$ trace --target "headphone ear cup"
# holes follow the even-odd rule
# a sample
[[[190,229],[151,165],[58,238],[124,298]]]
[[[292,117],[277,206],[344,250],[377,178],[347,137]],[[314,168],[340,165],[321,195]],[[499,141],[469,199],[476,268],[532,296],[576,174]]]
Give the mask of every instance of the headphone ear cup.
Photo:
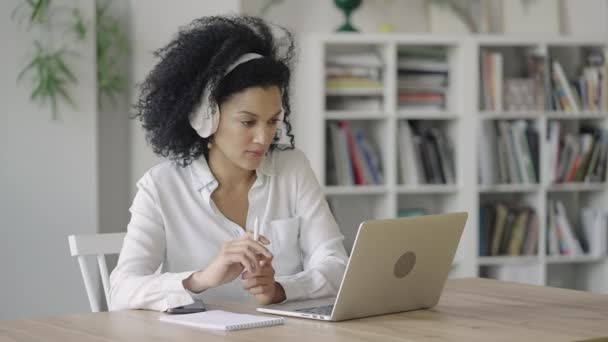
[[[190,117],[190,123],[192,128],[196,131],[199,136],[203,138],[207,138],[217,131],[219,125],[220,115],[219,110],[219,106],[215,106],[215,111],[212,113],[204,113],[205,108],[209,108],[205,105],[202,105],[195,115]]]
[[[216,105],[215,110],[215,111],[211,116],[211,131],[209,135],[210,135],[216,132],[219,126],[220,116],[220,112],[219,105]]]

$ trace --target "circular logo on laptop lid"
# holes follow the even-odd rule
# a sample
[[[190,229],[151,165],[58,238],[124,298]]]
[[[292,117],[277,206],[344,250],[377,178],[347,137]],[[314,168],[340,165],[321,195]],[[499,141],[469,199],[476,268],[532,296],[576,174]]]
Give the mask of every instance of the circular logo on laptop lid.
[[[402,255],[397,261],[394,266],[394,275],[398,278],[402,278],[411,272],[414,267],[416,260],[416,256],[413,252],[409,251]]]

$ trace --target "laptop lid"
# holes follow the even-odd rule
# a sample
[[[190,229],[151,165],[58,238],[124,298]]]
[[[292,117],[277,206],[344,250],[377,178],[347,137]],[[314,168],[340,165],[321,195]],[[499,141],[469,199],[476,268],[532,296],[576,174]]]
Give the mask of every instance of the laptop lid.
[[[331,317],[333,321],[365,317],[432,307],[437,304],[446,281],[468,216],[466,212],[382,220],[372,220],[361,223],[337,297]]]

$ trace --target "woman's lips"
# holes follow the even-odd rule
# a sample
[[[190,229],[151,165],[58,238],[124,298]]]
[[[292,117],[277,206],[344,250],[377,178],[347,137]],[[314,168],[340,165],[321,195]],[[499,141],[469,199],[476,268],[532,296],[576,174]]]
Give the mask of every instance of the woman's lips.
[[[247,151],[246,153],[254,157],[259,158],[263,156],[264,155],[264,151]]]

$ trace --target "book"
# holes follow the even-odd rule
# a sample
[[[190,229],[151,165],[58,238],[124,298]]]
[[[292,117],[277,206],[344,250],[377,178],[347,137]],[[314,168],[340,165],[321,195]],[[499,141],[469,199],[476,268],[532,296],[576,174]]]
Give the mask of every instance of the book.
[[[346,135],[343,129],[338,126],[338,123],[333,122],[329,124],[331,137],[332,152],[336,173],[336,185],[349,186],[355,184],[354,177],[354,173],[351,162],[349,157],[348,142]]]
[[[505,142],[504,144],[505,139],[503,136],[502,129],[500,128],[501,124],[501,121],[496,121],[495,126],[496,146],[498,163],[499,177],[500,183],[506,184],[510,182],[509,168],[508,157]]]
[[[414,133],[412,136],[412,142],[414,146],[415,155],[415,159],[419,162],[420,167],[418,168],[423,172],[419,173],[424,177],[421,177],[419,184],[426,184],[431,183],[430,176],[429,178],[430,172],[430,167],[427,162],[429,161],[425,158],[422,146],[422,139],[419,135]]]
[[[355,185],[365,185],[367,184],[365,179],[363,167],[363,161],[361,156],[356,146],[353,134],[351,130],[350,125],[347,121],[340,121],[339,124],[340,127],[346,135],[350,160],[352,167],[354,175],[354,179]]]
[[[565,73],[561,65],[558,61],[553,61],[553,68],[555,75],[555,79],[561,89],[565,92],[565,96],[568,104],[569,110],[565,110],[577,113],[580,111],[573,92],[572,91]]]
[[[326,110],[345,111],[382,111],[382,98],[377,96],[355,96],[351,95],[347,96],[337,96],[328,94],[326,98]]]
[[[348,53],[329,55],[326,60],[326,63],[330,65],[349,66],[358,67],[362,67],[379,68],[383,67],[382,59],[377,53],[371,52],[363,52],[359,53]]]
[[[479,127],[479,135],[485,143],[479,145],[478,153],[479,179],[479,184],[494,184],[499,183],[500,178],[498,169],[499,165],[499,155],[497,152],[496,136],[493,125],[493,122],[486,122],[481,123]]]
[[[512,256],[516,256],[521,255],[521,251],[525,236],[530,213],[530,209],[524,208],[518,215],[515,220],[512,230],[512,234],[508,243],[507,248],[507,254]]]
[[[556,214],[555,205],[553,200],[549,200],[547,208],[548,212],[547,233],[547,242],[546,254],[551,256],[560,255],[560,251],[556,228]]]
[[[540,159],[539,150],[539,133],[530,125],[528,125],[525,131],[525,135],[527,140],[532,163],[534,170],[534,179],[533,177],[534,182],[538,182],[540,180],[539,157]]]
[[[524,141],[524,132],[527,125],[525,121],[519,120],[511,123],[509,131],[510,131],[513,147],[513,151],[515,158],[515,162],[519,177],[521,183],[531,183],[534,176],[534,172],[527,141]]]
[[[538,218],[535,212],[531,210],[528,222],[527,231],[521,253],[523,255],[536,255],[538,248],[538,224],[539,226]]]
[[[398,70],[410,70],[430,72],[443,73],[447,73],[449,70],[449,66],[447,62],[443,61],[433,60],[421,58],[413,58],[409,57],[405,58],[398,58]]]
[[[413,139],[413,133],[408,121],[403,121],[399,123],[399,161],[401,180],[402,184],[420,184],[425,182],[424,173],[421,163],[422,161],[419,159],[415,149],[416,148]]]
[[[221,310],[212,310],[193,314],[175,315],[171,315],[161,316],[158,320],[166,322],[185,325],[193,327],[208,329],[213,329],[227,331],[279,325],[284,324],[284,317],[272,317],[256,315],[244,314],[235,313]]]
[[[497,204],[495,208],[495,218],[493,222],[494,226],[492,230],[492,238],[490,250],[490,255],[494,256],[499,255],[501,239],[502,239],[504,228],[508,213],[508,209],[505,205],[501,204]]]
[[[557,229],[559,230],[558,235],[561,234],[562,240],[566,248],[566,253],[562,253],[565,255],[578,256],[583,254],[583,250],[579,241],[576,236],[576,234],[573,227],[570,223],[567,216],[565,207],[562,201],[559,200],[555,202],[556,208],[556,219]]]
[[[372,147],[368,139],[362,129],[356,128],[354,131],[356,147],[358,150],[362,158],[362,168],[364,172],[364,177],[367,184],[374,184],[379,185],[383,183],[383,178],[380,173],[379,159],[376,151]]]
[[[479,247],[479,256],[491,256],[491,242],[496,211],[495,209],[495,205],[489,204],[484,204],[480,209],[480,218]]]
[[[547,166],[548,178],[549,182],[552,183],[556,182],[558,176],[557,172],[559,153],[560,127],[559,121],[552,121],[548,123],[549,128],[547,140],[549,147],[549,152],[546,157],[548,168]]]
[[[438,156],[441,168],[441,172],[443,176],[444,184],[455,184],[456,182],[455,177],[456,179],[453,163],[449,149],[449,147],[444,136],[440,130],[436,127],[432,127],[428,130],[431,138],[431,142],[434,143]]]
[[[498,123],[503,146],[505,152],[506,158],[506,164],[508,168],[508,178],[511,183],[521,183],[521,179],[519,173],[516,154],[514,150],[514,147],[516,143],[513,139],[511,132],[511,124],[507,121],[499,121]]]
[[[582,218],[582,226],[587,246],[587,251],[589,255],[600,257],[606,254],[608,239],[607,240],[608,230],[606,229],[608,217],[601,209],[585,207],[581,210]]]

